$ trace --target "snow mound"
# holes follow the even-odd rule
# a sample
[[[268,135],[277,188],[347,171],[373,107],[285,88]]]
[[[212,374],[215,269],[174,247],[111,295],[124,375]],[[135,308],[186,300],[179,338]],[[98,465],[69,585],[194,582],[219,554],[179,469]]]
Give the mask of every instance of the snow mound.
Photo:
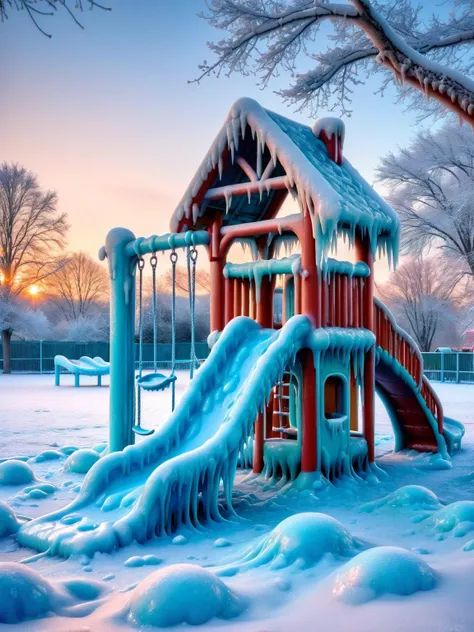
[[[214,618],[229,619],[239,616],[245,608],[245,604],[241,597],[232,592],[223,582],[208,571],[200,567],[186,564],[177,564],[154,572],[137,585],[132,594],[128,607],[128,622],[140,628],[145,626],[168,627],[182,624],[201,625]]]
[[[100,454],[94,450],[88,449],[81,449],[72,453],[67,459],[64,466],[64,470],[79,474],[86,474],[100,458]]]
[[[438,581],[435,571],[415,554],[409,551],[396,547],[384,546],[370,549],[361,553],[345,564],[336,575],[333,587],[333,595],[344,602],[350,604],[362,604],[386,595],[408,596],[420,591],[425,591],[433,589]]]
[[[20,485],[32,482],[35,478],[32,468],[25,462],[13,459],[0,463],[0,486],[15,485]]]
[[[63,453],[56,450],[44,450],[33,458],[31,460],[32,462],[41,463],[47,461],[56,460],[64,457]]]
[[[381,508],[407,508],[415,510],[420,509],[435,509],[440,508],[441,504],[437,496],[432,491],[425,487],[417,485],[407,485],[400,488],[390,494],[379,499],[365,504],[361,506],[360,511],[370,513]]]
[[[8,504],[0,500],[0,538],[16,533],[20,526],[19,522],[17,520],[14,512]]]
[[[52,608],[52,599],[53,591],[51,587],[37,572],[26,566],[16,563],[0,563],[0,593],[2,597],[2,606],[0,610],[0,622],[11,624],[41,617],[47,614]]]
[[[427,522],[437,533],[441,534],[449,532],[453,532],[453,536],[461,537],[470,531],[474,530],[474,501],[468,501],[465,500],[452,503],[440,509],[429,518]]]
[[[258,540],[256,544],[250,547],[240,561],[222,568],[217,574],[224,575],[230,575],[246,569],[269,565],[270,570],[277,570],[294,565],[299,568],[308,568],[318,562],[324,555],[329,553],[337,557],[352,557],[363,547],[340,522],[328,515],[319,513],[299,513],[288,518],[279,523],[269,534]]]

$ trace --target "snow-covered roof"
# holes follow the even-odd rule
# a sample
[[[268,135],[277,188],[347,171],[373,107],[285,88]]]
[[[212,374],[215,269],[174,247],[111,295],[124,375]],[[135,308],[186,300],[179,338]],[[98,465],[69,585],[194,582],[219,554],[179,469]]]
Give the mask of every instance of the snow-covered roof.
[[[269,191],[263,180],[256,194],[231,198],[226,195],[225,202],[204,200],[204,195],[209,188],[226,186],[246,182],[247,178],[235,164],[235,156],[245,152],[257,155],[258,151],[272,159],[275,169],[272,175],[283,177],[286,188],[296,194],[302,209],[312,214],[315,237],[325,253],[341,228],[353,236],[356,228],[369,233],[373,247],[387,249],[389,257],[397,258],[400,223],[397,214],[374,190],[344,157],[340,166],[329,157],[326,146],[315,134],[312,128],[265,109],[252,99],[242,98],[234,103],[222,127],[172,216],[170,226],[173,232],[199,227],[206,216],[219,210],[224,213],[223,224],[234,224],[263,219],[274,195],[281,192]]]

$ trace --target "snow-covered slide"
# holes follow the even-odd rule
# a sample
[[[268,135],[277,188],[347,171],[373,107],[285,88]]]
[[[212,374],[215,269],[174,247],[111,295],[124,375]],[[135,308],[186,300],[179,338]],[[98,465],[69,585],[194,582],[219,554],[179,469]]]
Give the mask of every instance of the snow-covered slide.
[[[67,556],[77,553],[92,555],[96,552],[107,552],[135,541],[141,542],[173,529],[180,524],[199,525],[199,521],[220,520],[218,497],[220,485],[223,485],[227,508],[231,508],[232,488],[239,455],[252,431],[252,427],[258,412],[286,366],[304,346],[313,327],[305,316],[295,316],[279,331],[263,329],[252,320],[244,317],[236,318],[226,327],[174,412],[161,428],[150,438],[121,452],[105,456],[92,468],[86,477],[78,498],[65,508],[32,521],[19,530],[18,539],[21,544],[37,550]]]
[[[402,329],[397,325],[393,316],[386,306],[375,298],[374,310],[376,341],[376,355],[375,384],[377,392],[384,404],[391,419],[395,437],[395,450],[412,449],[423,452],[438,452],[443,455],[457,451],[460,447],[465,428],[460,422],[444,417],[442,406],[435,392],[423,374],[423,360],[415,341]]]

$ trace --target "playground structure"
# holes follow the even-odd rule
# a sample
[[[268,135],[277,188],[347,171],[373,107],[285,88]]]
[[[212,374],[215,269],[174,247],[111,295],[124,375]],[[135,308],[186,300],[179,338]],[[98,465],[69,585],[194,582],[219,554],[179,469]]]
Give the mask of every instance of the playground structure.
[[[366,475],[374,461],[374,398],[376,389],[389,412],[395,435],[395,448],[440,454],[443,459],[460,447],[463,425],[443,417],[442,405],[423,374],[423,361],[414,341],[396,323],[389,310],[373,296],[373,262],[377,251],[396,264],[400,229],[398,216],[373,190],[343,156],[344,126],[336,119],[319,119],[312,129],[268,111],[250,99],[237,101],[172,217],[169,234],[136,239],[130,231],[119,227],[110,231],[99,257],[108,259],[111,283],[111,349],[109,453],[90,470],[77,499],[69,506],[21,527],[19,542],[42,551],[64,554],[104,552],[174,530],[182,524],[195,525],[221,519],[222,506],[232,512],[232,491],[237,464],[247,465],[273,483],[288,482],[307,487],[341,475]],[[135,434],[144,434],[139,418],[141,385],[149,381],[159,388],[174,387],[174,371],[168,376],[135,376],[134,355],[136,274],[139,269],[139,324],[142,311],[141,272],[145,255],[151,255],[152,270],[158,252],[171,251],[171,264],[182,247],[191,255],[199,245],[207,247],[210,265],[210,354],[183,396],[169,418],[148,438],[134,445]],[[254,260],[241,264],[226,262],[233,243],[248,245]],[[355,255],[355,262],[339,261],[329,256],[341,237],[347,241]],[[301,212],[281,217],[277,216],[288,194],[297,198]],[[282,322],[274,320],[274,293],[282,294]],[[288,246],[300,253],[278,259],[280,251]],[[81,524],[90,521],[92,526],[80,529],[68,516],[77,514]]]
[[[97,377],[97,386],[102,386],[102,376],[109,375],[110,371],[110,363],[105,361],[99,357],[91,358],[87,356],[83,356],[78,360],[71,360],[62,355],[56,355],[54,359],[55,377],[55,385],[60,387],[60,380],[61,370],[64,370],[74,375],[74,387],[80,387],[80,375],[87,376]]]

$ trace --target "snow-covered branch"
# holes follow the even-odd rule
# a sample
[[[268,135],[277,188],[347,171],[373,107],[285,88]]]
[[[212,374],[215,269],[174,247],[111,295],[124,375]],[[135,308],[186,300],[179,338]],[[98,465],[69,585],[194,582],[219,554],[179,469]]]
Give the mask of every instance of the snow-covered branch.
[[[50,38],[51,34],[47,33],[41,25],[40,20],[44,18],[53,16],[58,10],[62,10],[69,15],[74,22],[81,28],[84,27],[75,14],[83,12],[85,7],[90,9],[97,8],[106,11],[110,11],[110,8],[95,0],[76,0],[72,3],[67,0],[0,0],[0,20],[3,21],[7,19],[12,11],[24,11],[38,30],[45,36]]]
[[[212,73],[218,74],[222,71],[249,74],[255,72],[260,75],[261,85],[265,85],[282,70],[289,71],[293,77],[293,85],[280,91],[284,98],[301,106],[338,106],[344,112],[349,112],[353,88],[365,80],[363,71],[370,75],[378,72],[379,67],[390,68],[405,95],[404,85],[418,88],[418,94],[433,97],[440,106],[449,108],[471,123],[474,119],[474,84],[468,77],[473,62],[474,22],[474,0],[458,0],[446,20],[434,15],[428,24],[421,19],[419,7],[412,6],[412,0],[391,0],[383,3],[370,0],[350,0],[346,3],[317,2],[306,0],[294,0],[290,3],[279,0],[209,0],[208,10],[203,17],[214,27],[227,33],[227,38],[207,44],[216,57],[213,62],[201,64],[199,80]],[[307,64],[307,58],[314,60],[316,66],[303,73],[297,70]],[[319,29],[325,21],[332,25],[332,33]],[[331,43],[326,50],[322,46],[325,40]]]

